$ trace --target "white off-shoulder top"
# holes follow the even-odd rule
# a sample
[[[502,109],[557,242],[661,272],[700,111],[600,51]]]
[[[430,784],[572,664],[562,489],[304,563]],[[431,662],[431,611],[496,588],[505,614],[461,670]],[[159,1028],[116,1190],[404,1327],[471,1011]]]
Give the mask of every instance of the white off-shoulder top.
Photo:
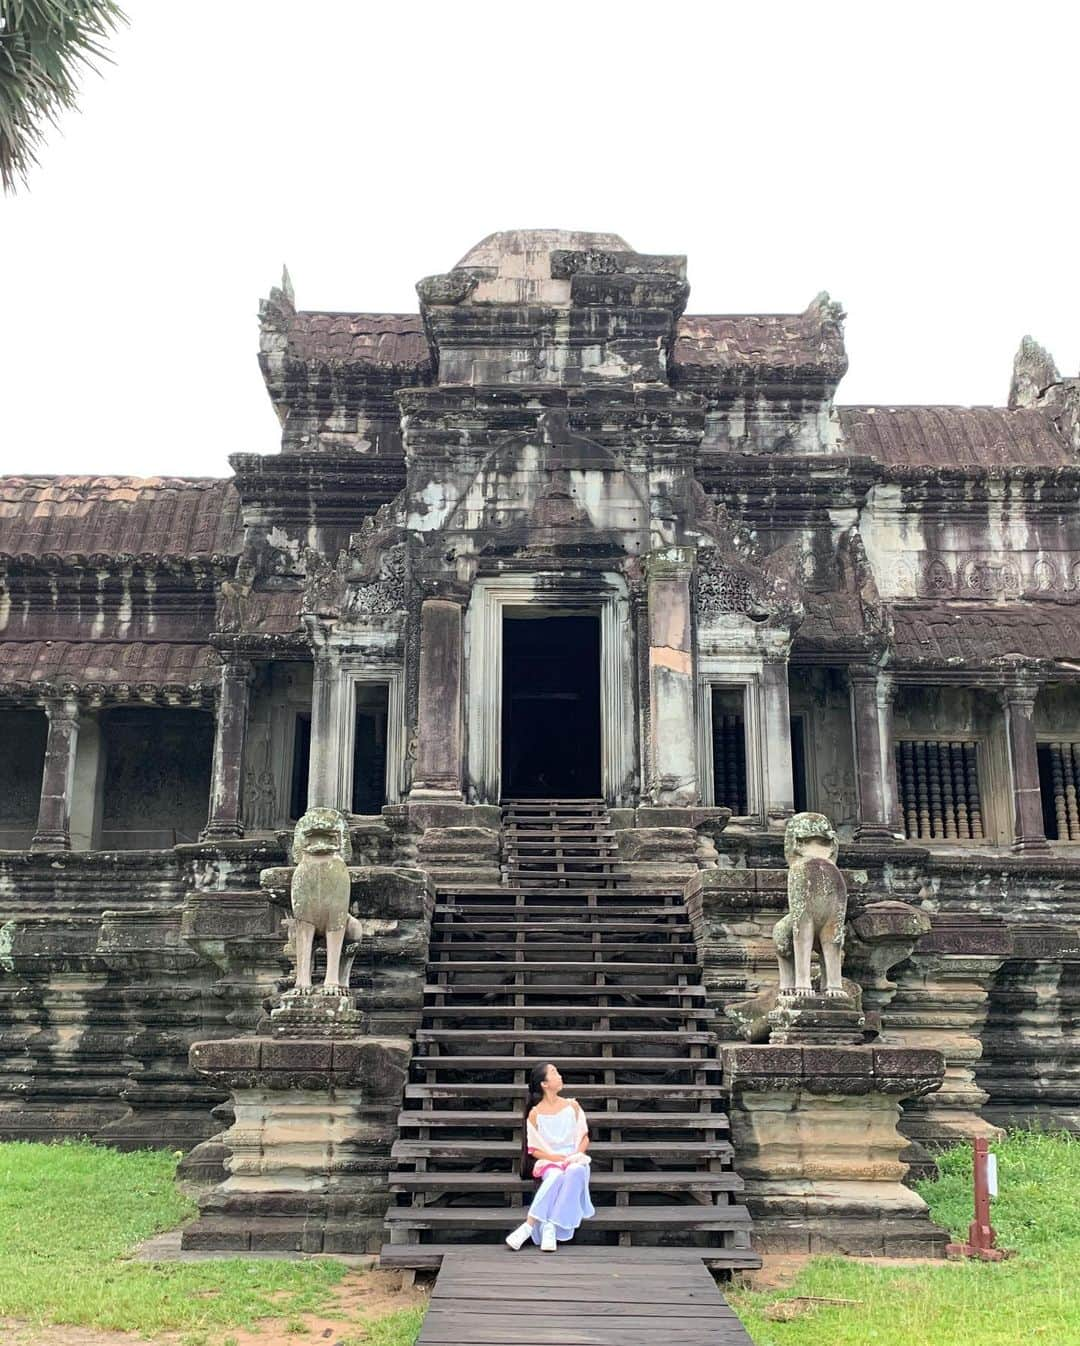
[[[554,1114],[532,1113],[528,1120],[526,1141],[529,1152],[534,1154],[539,1150],[568,1157],[577,1151],[583,1138],[588,1135],[588,1124],[584,1111],[576,1101],[567,1099],[565,1108]],[[539,1179],[548,1168],[562,1166],[553,1160],[538,1160],[534,1166],[533,1176]]]

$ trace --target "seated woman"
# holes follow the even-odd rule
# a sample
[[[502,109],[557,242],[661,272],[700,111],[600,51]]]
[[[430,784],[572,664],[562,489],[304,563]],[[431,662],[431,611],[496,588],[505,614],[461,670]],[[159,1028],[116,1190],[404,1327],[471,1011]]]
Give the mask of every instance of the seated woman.
[[[522,1177],[532,1177],[540,1183],[524,1222],[506,1238],[506,1243],[516,1251],[530,1239],[545,1252],[555,1252],[558,1242],[571,1240],[581,1221],[596,1214],[589,1193],[590,1160],[586,1152],[589,1144],[588,1127],[584,1112],[576,1100],[560,1098],[563,1079],[552,1063],[536,1065],[530,1075],[528,1096],[523,1112]]]

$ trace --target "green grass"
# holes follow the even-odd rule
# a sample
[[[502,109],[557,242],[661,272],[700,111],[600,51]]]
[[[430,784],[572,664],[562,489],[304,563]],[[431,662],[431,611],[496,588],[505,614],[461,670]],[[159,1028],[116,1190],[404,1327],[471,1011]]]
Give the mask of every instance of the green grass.
[[[0,1317],[156,1334],[179,1331],[185,1346],[226,1346],[230,1329],[248,1327],[262,1317],[294,1322],[306,1313],[332,1310],[334,1288],[347,1272],[341,1263],[228,1260],[191,1264],[144,1264],[124,1260],[135,1244],[190,1217],[194,1206],[174,1187],[175,1156],[159,1153],[122,1154],[85,1144],[0,1144]],[[1021,1133],[994,1147],[999,1157],[1001,1196],[992,1207],[1000,1243],[1018,1254],[1002,1264],[965,1263],[886,1268],[838,1258],[816,1258],[781,1292],[735,1292],[729,1296],[759,1346],[995,1346],[1035,1342],[1080,1346],[1080,1142],[1061,1136]],[[971,1151],[963,1146],[941,1157],[942,1179],[919,1186],[937,1222],[962,1235],[971,1219]],[[350,1346],[413,1346],[424,1311],[410,1307],[362,1327],[344,1322],[338,1339]],[[850,1299],[855,1305],[813,1307],[790,1321],[773,1321],[766,1315],[772,1305],[800,1297]]]
[[[296,1263],[234,1259],[188,1264],[145,1264],[122,1260],[140,1242],[187,1219],[195,1208],[174,1186],[175,1155],[157,1152],[123,1154],[85,1144],[0,1144],[0,1317],[151,1333],[183,1331],[190,1346],[219,1345],[228,1335],[222,1329],[250,1326],[257,1319],[270,1316],[288,1319],[329,1306],[334,1285],[347,1273],[344,1265],[331,1262]],[[389,1327],[385,1346],[409,1346],[411,1334]]]
[[[993,1146],[998,1156],[1000,1197],[992,1203],[992,1218],[1001,1246],[1014,1249],[1017,1255],[1002,1263],[959,1262],[938,1265],[886,1268],[838,1258],[813,1258],[791,1286],[780,1292],[738,1292],[729,1296],[758,1346],[982,1346],[1011,1346],[1032,1341],[1064,1346],[1080,1345],[1080,1142],[1069,1137],[1023,1132]],[[964,1145],[940,1157],[941,1180],[918,1184],[935,1220],[957,1235],[965,1234],[972,1217],[971,1149]],[[765,1315],[771,1305],[801,1296],[857,1300],[855,1305],[814,1307],[790,1321],[772,1321]]]

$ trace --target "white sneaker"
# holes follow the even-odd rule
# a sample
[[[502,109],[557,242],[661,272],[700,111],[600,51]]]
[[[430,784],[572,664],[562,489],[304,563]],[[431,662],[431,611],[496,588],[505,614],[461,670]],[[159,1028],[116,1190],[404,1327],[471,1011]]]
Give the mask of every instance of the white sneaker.
[[[508,1235],[505,1240],[506,1244],[512,1249],[516,1251],[521,1249],[526,1242],[531,1238],[532,1230],[532,1226],[526,1221]]]
[[[542,1227],[541,1246],[541,1251],[546,1252],[552,1252],[556,1251],[557,1246],[555,1225],[550,1222],[545,1222]]]

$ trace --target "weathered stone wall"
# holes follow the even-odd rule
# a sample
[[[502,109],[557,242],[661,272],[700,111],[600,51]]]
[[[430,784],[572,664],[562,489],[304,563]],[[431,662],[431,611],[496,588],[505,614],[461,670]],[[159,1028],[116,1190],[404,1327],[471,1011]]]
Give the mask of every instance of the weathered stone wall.
[[[259,871],[285,859],[285,838],[183,846],[161,853],[0,854],[0,1136],[13,1140],[85,1135],[122,1147],[165,1146],[187,1150],[221,1129],[224,1119],[210,1115],[227,1095],[192,1070],[188,1059],[192,1042],[256,1031],[287,972],[283,905],[259,887]],[[372,1032],[408,1037],[418,1020],[430,913],[411,886],[381,886],[362,915],[384,923],[362,946],[353,971],[354,989]],[[353,831],[356,858],[377,862],[393,853],[393,833],[380,819]]]

